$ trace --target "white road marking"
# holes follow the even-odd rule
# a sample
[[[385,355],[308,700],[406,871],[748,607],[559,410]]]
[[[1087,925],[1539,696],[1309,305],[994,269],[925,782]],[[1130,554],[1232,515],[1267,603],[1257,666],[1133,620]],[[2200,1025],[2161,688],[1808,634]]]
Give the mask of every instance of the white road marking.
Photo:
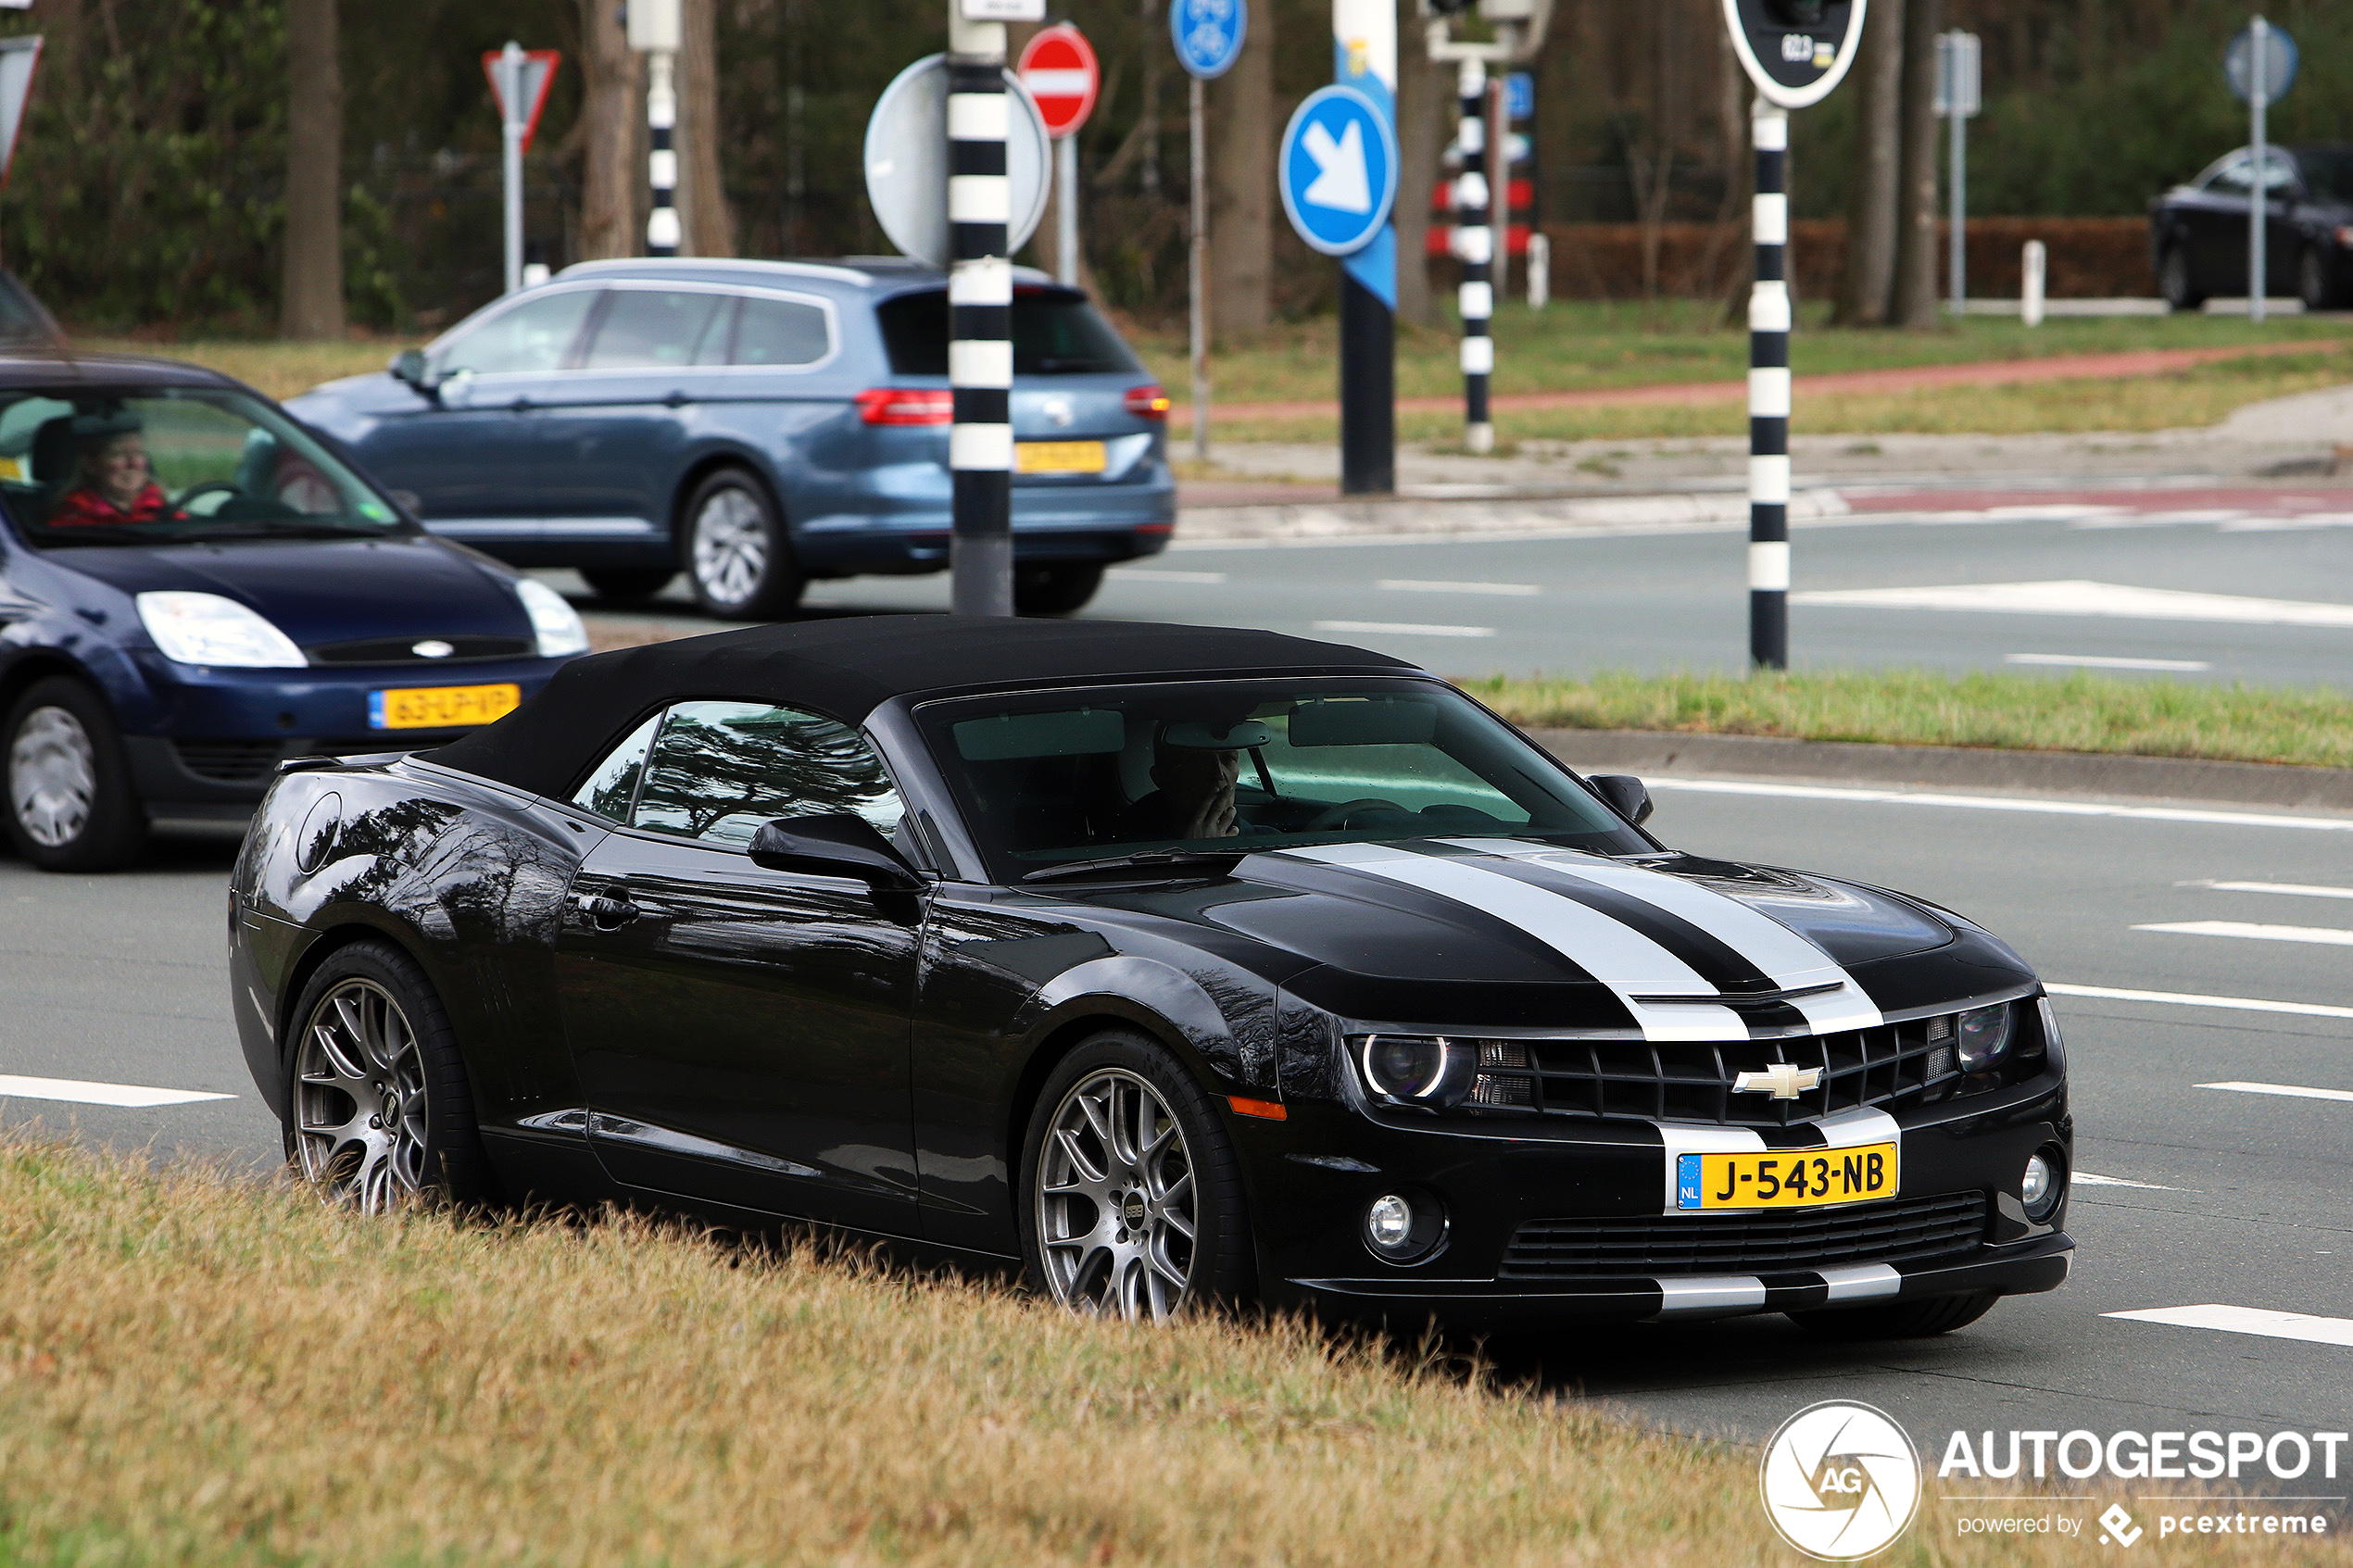
[[[2353,605],[2264,598],[2141,587],[2078,580],[2020,583],[1973,583],[1880,589],[1807,591],[1790,596],[1793,605],[1969,611],[2346,628],[2353,626]]]
[[[2215,1090],[2346,1102],[2353,1102],[2353,1091],[2236,1081],[2227,1081],[2196,1085],[2199,1088]]]
[[[2212,669],[2210,661],[2082,655],[2013,653],[2005,656],[2005,663],[2038,666],[2075,667],[2165,671],[2201,671]]]
[[[2111,1318],[2162,1323],[2353,1348],[2353,1320],[2216,1304],[2118,1311],[2102,1314]]]
[[[1222,571],[1119,568],[1113,568],[1108,575],[1119,580],[1208,584],[1222,584],[1227,581],[1227,573]]]
[[[2107,1176],[2078,1171],[2070,1178],[2075,1185],[2153,1190],[2175,1191],[2180,1189],[2157,1184]]]
[[[233,1098],[234,1095],[63,1079],[0,1074],[0,1098],[25,1098],[129,1108],[146,1108]]]
[[[2324,945],[2353,946],[2353,930],[2332,928],[2215,921],[2137,924],[2132,930],[2168,934]]]
[[[2185,887],[2200,887],[2222,891],[2345,899],[2353,899],[2353,888],[2317,884],[2284,884],[2245,881],[2190,881],[2174,884]]]
[[[2353,1020],[2353,1007],[2062,984],[2046,981],[2045,989],[2053,995],[2105,999]]]
[[[1418,623],[1400,623],[1336,620],[1321,620],[1312,622],[1314,630],[1376,635],[1417,635],[1473,638],[1490,637],[1497,634],[1496,629],[1490,627]]]
[[[1810,799],[1938,807],[1949,809],[2019,812],[2317,831],[2353,831],[2353,816],[2341,818],[2292,816],[2167,807],[2136,807],[2031,797],[1982,797],[1894,789],[1865,789],[1708,779],[1644,778],[1649,789]]]
[[[1468,594],[1525,596],[1539,595],[1541,590],[1539,584],[1510,583],[1428,580],[1387,579],[1377,582],[1378,589],[1390,591]]]

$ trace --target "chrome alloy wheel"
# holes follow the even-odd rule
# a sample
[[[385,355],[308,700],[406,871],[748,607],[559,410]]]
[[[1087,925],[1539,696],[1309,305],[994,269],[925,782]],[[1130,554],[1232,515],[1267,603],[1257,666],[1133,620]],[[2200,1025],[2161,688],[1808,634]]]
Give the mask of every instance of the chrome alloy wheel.
[[[1195,1263],[1196,1193],[1189,1154],[1183,1134],[1158,1089],[1126,1070],[1108,1069],[1088,1075],[1068,1092],[1055,1111],[1039,1160],[1036,1219],[1048,1285],[1058,1302],[1100,1315],[1165,1320],[1184,1304]]]
[[[32,709],[11,740],[8,771],[10,805],[24,834],[44,848],[57,848],[72,843],[89,824],[97,791],[97,768],[94,744],[82,721],[63,707],[44,706]]]
[[[692,564],[697,581],[713,599],[731,606],[750,599],[769,564],[770,542],[764,514],[758,501],[743,489],[730,485],[709,495],[696,516],[692,528]]]
[[[371,980],[354,977],[335,985],[313,1010],[301,1042],[297,1076],[296,1141],[303,1175],[324,1188],[330,1199],[354,1204],[367,1213],[383,1212],[398,1198],[418,1193],[424,1184],[428,1110],[422,1053],[412,1026],[391,994]]]

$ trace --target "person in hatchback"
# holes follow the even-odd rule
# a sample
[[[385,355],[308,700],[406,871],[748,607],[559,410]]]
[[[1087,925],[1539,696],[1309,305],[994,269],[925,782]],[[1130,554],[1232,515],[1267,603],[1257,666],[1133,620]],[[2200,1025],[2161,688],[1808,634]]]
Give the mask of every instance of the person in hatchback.
[[[140,423],[134,415],[80,416],[73,420],[79,458],[73,480],[47,521],[50,528],[149,523],[157,520],[166,506],[165,493],[153,478]]]

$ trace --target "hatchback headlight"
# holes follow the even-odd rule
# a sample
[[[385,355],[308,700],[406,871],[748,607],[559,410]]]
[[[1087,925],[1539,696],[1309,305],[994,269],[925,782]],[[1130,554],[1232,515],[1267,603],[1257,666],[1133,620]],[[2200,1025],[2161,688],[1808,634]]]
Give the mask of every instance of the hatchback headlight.
[[[1968,1073],[1988,1071],[2008,1053],[2014,1033],[2014,1008],[2006,1003],[1959,1013],[1957,1020],[1957,1041],[1961,1069]]]
[[[137,594],[135,601],[140,621],[159,651],[170,660],[189,665],[231,668],[302,668],[308,662],[298,646],[270,621],[244,604],[216,594],[184,591],[157,591]]]
[[[585,628],[576,611],[560,595],[535,578],[518,578],[515,588],[533,627],[540,658],[562,657],[585,652],[590,646]]]

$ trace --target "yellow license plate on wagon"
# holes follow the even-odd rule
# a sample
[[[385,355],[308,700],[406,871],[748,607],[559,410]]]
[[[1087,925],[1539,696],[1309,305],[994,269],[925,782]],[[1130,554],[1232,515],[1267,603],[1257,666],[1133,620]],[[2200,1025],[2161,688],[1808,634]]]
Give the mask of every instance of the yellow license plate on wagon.
[[[1898,1190],[1899,1144],[1885,1142],[1843,1148],[1754,1153],[1684,1153],[1677,1156],[1676,1205],[1678,1210],[1780,1209],[1832,1206],[1895,1197]]]
[[[1106,445],[1101,441],[1077,441],[1074,442],[1024,442],[1016,444],[1016,470],[1025,474],[1101,473],[1107,467]]]
[[[454,728],[488,723],[505,716],[521,704],[520,687],[513,683],[481,685],[429,688],[399,688],[372,691],[369,698],[370,728],[382,730]]]

